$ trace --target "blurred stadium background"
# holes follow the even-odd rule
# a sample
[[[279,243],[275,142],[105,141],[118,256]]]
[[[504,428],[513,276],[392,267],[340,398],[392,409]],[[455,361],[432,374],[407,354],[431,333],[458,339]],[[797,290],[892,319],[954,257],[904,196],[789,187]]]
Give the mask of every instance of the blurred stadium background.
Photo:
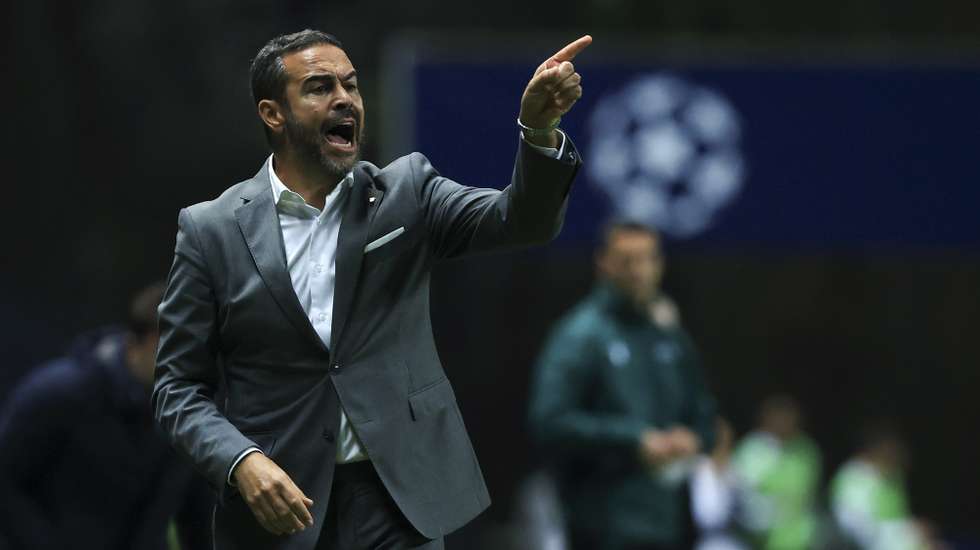
[[[740,434],[752,427],[758,400],[777,391],[793,394],[802,402],[807,429],[822,447],[827,477],[853,450],[856,423],[870,415],[893,417],[905,430],[913,454],[909,482],[913,510],[964,546],[979,541],[980,444],[972,429],[980,413],[980,345],[980,185],[980,108],[980,4],[963,0],[905,1],[750,2],[599,0],[472,3],[420,0],[408,3],[287,1],[60,2],[42,0],[7,4],[7,165],[14,168],[6,186],[8,253],[3,275],[4,367],[0,373],[0,400],[30,367],[60,352],[79,330],[115,320],[135,288],[165,275],[172,257],[177,208],[206,199],[255,172],[268,152],[249,96],[247,69],[251,56],[272,35],[313,26],[339,35],[359,72],[367,110],[368,160],[381,164],[416,149],[425,152],[443,175],[474,185],[505,185],[518,136],[513,123],[525,81],[543,57],[584,32],[596,41],[577,63],[586,94],[562,124],[583,152],[586,167],[576,182],[563,235],[548,249],[446,264],[436,275],[433,293],[436,336],[496,503],[486,515],[449,539],[449,547],[503,548],[494,537],[514,520],[519,483],[535,464],[524,425],[530,368],[551,323],[586,292],[592,283],[592,251],[600,223],[615,212],[639,216],[663,227],[669,237],[667,289],[679,305],[684,323],[699,345],[712,388]]]

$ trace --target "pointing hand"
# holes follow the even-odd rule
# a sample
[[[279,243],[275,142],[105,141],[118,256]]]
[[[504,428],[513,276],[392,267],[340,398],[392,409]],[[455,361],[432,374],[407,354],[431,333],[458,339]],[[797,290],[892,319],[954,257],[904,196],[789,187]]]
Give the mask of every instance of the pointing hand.
[[[577,73],[571,61],[592,42],[591,36],[585,35],[566,46],[539,65],[525,90],[521,101],[520,120],[525,126],[536,129],[550,128],[562,115],[568,112],[582,94],[581,75]]]

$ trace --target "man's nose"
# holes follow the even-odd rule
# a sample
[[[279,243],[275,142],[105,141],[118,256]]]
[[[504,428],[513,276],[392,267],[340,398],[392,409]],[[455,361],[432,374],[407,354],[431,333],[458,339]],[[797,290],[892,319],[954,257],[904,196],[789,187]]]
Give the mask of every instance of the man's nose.
[[[352,104],[352,97],[344,86],[338,83],[335,93],[334,101],[332,107],[333,110],[340,110],[349,108]]]

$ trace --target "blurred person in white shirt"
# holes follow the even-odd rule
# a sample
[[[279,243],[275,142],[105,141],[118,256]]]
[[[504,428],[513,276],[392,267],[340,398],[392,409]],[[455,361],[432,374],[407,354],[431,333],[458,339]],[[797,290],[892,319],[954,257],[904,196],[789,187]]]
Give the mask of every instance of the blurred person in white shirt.
[[[716,443],[710,455],[703,455],[694,467],[690,481],[691,512],[698,535],[695,550],[748,550],[747,546],[740,541],[736,533],[739,493],[736,475],[730,466],[730,462],[734,441],[734,433],[730,424],[724,418],[718,417],[716,424]]]

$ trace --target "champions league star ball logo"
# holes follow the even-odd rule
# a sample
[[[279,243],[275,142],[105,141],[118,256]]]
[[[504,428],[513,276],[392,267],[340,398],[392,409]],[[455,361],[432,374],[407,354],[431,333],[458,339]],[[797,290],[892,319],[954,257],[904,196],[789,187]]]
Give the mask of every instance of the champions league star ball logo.
[[[729,102],[718,93],[669,74],[654,74],[637,78],[618,92],[603,96],[588,120],[591,139],[587,167],[590,180],[608,195],[618,216],[651,224],[673,237],[692,237],[709,227],[715,214],[735,198],[743,184],[745,169],[739,146],[740,129],[738,116]]]

